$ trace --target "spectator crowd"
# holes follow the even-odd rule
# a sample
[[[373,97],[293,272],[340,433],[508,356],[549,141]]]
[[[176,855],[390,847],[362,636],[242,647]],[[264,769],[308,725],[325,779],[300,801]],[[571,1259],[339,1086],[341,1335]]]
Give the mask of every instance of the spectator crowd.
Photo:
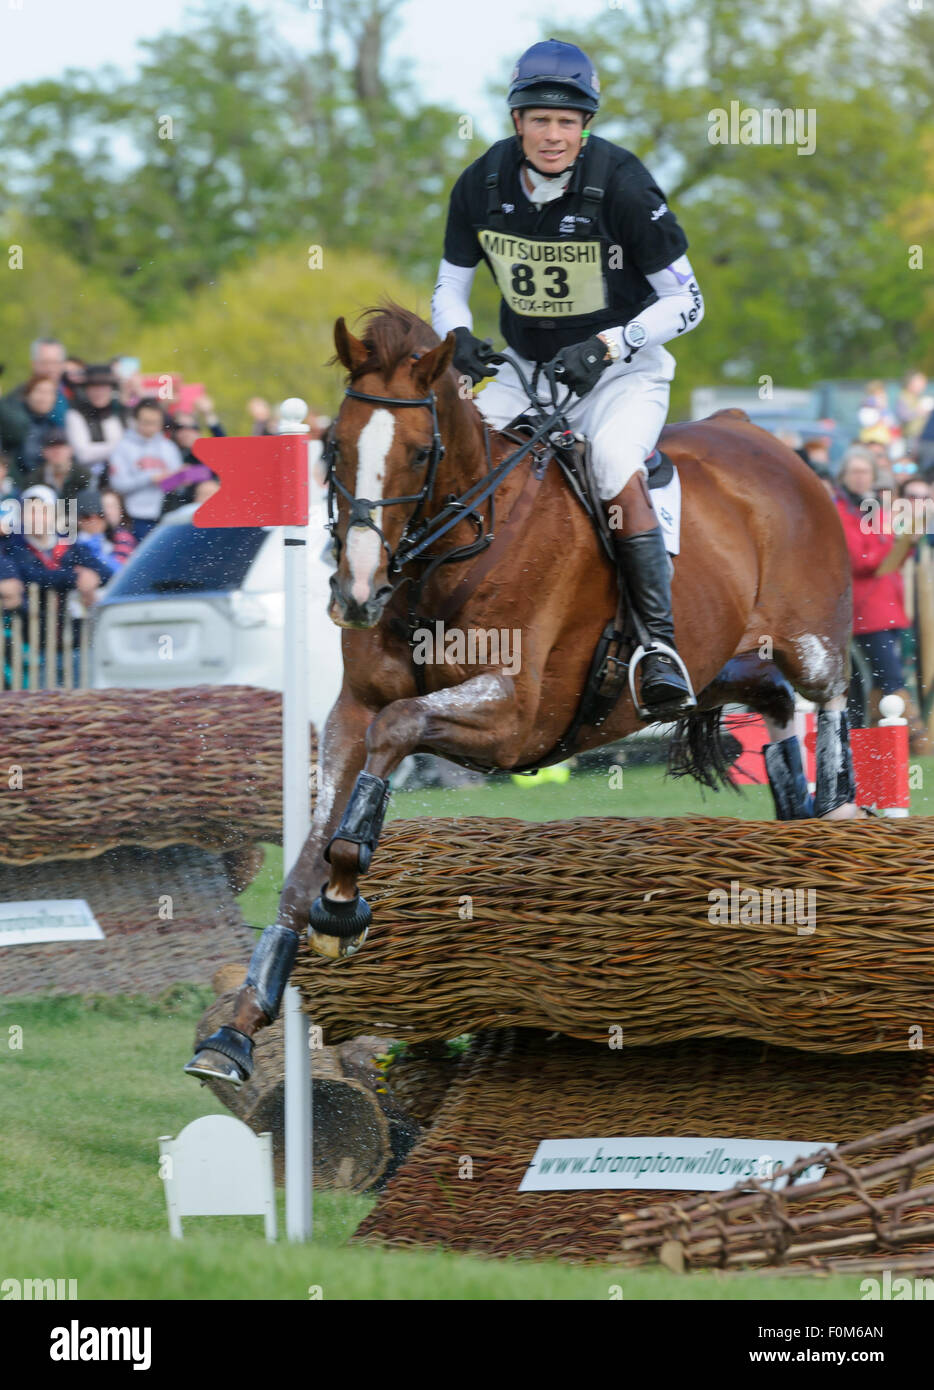
[[[26,615],[29,586],[38,585],[40,631],[44,632],[48,593],[59,593],[57,627],[88,612],[105,583],[125,564],[134,549],[165,514],[189,503],[204,501],[219,485],[215,475],[194,456],[194,447],[200,436],[226,434],[208,394],[200,393],[186,411],[147,392],[137,359],[116,356],[105,363],[90,363],[69,354],[61,341],[44,337],[31,344],[29,377],[0,396],[0,612],[8,629],[11,615]],[[266,402],[254,397],[248,404],[255,433],[269,433],[272,413]],[[3,683],[0,649],[0,689]]]

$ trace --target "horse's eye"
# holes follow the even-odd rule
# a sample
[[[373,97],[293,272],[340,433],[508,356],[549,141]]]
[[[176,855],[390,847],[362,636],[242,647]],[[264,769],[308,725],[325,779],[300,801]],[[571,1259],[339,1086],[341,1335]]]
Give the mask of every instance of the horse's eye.
[[[422,468],[428,463],[431,455],[431,451],[430,446],[426,446],[416,451],[413,462],[415,467]]]

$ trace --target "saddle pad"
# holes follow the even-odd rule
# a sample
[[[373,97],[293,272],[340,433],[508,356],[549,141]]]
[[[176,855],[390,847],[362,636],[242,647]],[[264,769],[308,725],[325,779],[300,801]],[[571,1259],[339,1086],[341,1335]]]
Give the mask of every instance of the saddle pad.
[[[666,455],[658,451],[646,462],[649,470],[648,482],[654,507],[659,518],[665,539],[666,549],[670,555],[678,555],[680,547],[681,489],[680,476],[677,469]]]

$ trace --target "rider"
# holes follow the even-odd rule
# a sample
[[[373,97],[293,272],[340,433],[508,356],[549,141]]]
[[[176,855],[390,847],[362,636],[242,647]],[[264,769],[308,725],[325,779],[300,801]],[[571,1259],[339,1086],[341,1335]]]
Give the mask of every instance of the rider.
[[[703,315],[703,301],[686,252],[688,241],[653,177],[632,153],[589,133],[587,125],[599,106],[599,81],[591,60],[576,46],[550,38],[527,49],[514,70],[507,98],[516,135],[496,143],[459,176],[451,195],[443,255],[432,301],[432,323],[439,336],[455,331],[455,367],[475,383],[492,372],[484,354],[490,346],[474,337],[468,299],[477,264],[485,259],[502,294],[500,325],[503,337],[536,385],[542,372],[570,388],[578,398],[567,412],[568,423],[589,438],[597,489],[608,514],[617,561],[637,611],[654,644],[642,665],[641,695],[645,707],[675,715],[694,701],[682,664],[664,649],[675,653],[668,554],[646,483],[647,465],[665,421],[675,360],[662,344],[695,327]],[[478,407],[492,427],[504,428],[528,407],[528,396],[508,362],[477,398]]]

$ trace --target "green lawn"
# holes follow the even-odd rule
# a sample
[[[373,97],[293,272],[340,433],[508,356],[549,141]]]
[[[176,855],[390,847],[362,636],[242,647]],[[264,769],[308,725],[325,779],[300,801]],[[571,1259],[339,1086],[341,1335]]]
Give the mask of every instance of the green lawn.
[[[163,1188],[157,1172],[159,1135],[174,1134],[199,1114],[225,1112],[213,1096],[181,1073],[207,992],[187,988],[168,1001],[52,999],[0,1003],[0,1039],[7,1039],[11,1025],[22,1028],[23,1050],[0,1049],[3,1160],[0,1166],[0,1278],[75,1278],[81,1299],[153,1298],[166,1299],[306,1299],[312,1285],[330,1299],[609,1299],[618,1285],[626,1299],[856,1298],[858,1278],[813,1279],[720,1274],[676,1276],[660,1270],[634,1271],[523,1261],[492,1261],[441,1252],[407,1253],[346,1245],[347,1237],[371,1205],[371,1197],[320,1192],[315,1201],[316,1234],[311,1246],[266,1245],[258,1218],[188,1219],[181,1244],[168,1236]]]
[[[190,1119],[224,1110],[207,1089],[196,1086],[180,1070],[193,1042],[195,1023],[211,991],[182,985],[161,1002],[121,999],[2,1000],[0,1009],[0,1278],[77,1278],[80,1298],[305,1299],[313,1285],[328,1299],[609,1299],[618,1285],[626,1299],[858,1298],[859,1276],[824,1278],[705,1274],[675,1276],[661,1270],[633,1271],[514,1261],[490,1261],[442,1252],[404,1253],[347,1245],[347,1238],[369,1208],[372,1198],[321,1192],[315,1202],[316,1236],[311,1246],[265,1245],[258,1217],[187,1221],[184,1242],[169,1239],[162,1185],[157,1172],[159,1135],[176,1134]],[[625,767],[621,789],[612,789],[608,775],[594,772],[577,776],[564,786],[495,780],[475,789],[396,792],[389,814],[409,818],[433,815],[491,815],[545,820],[584,815],[736,815],[756,818],[770,815],[768,791],[754,787],[741,795],[703,793],[689,782],[665,780],[655,767]],[[241,899],[246,919],[258,927],[273,920],[282,874],[281,849],[268,845],[264,869]],[[7,1046],[14,1026],[22,1029],[22,1050]],[[914,810],[930,814],[925,793],[918,789]]]

